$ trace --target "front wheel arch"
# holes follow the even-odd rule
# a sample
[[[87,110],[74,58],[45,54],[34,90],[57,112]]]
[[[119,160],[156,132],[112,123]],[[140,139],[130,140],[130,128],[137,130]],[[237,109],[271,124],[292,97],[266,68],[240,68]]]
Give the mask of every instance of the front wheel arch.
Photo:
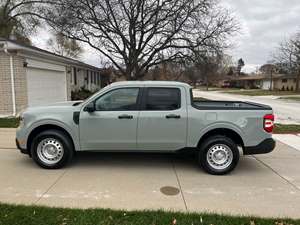
[[[33,129],[28,137],[27,142],[27,146],[26,146],[28,150],[32,149],[31,148],[32,143],[35,137],[40,133],[47,130],[57,130],[64,133],[71,141],[73,146],[72,146],[74,151],[75,151],[75,147],[73,138],[72,137],[69,133],[68,131],[67,131],[63,128],[59,126],[50,124],[46,124],[37,127]],[[30,155],[31,156],[30,150],[28,151]]]

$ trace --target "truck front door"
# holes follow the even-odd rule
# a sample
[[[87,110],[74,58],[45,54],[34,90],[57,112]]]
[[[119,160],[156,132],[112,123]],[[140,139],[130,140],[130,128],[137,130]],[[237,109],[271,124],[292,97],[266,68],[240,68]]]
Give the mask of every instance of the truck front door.
[[[95,111],[93,112],[87,112],[83,110],[80,114],[80,121],[79,125],[80,129],[80,139],[81,149],[86,150],[135,150],[137,141],[136,137],[138,116],[138,103],[140,88],[136,87],[130,87],[126,88],[120,88],[109,91],[94,101]]]

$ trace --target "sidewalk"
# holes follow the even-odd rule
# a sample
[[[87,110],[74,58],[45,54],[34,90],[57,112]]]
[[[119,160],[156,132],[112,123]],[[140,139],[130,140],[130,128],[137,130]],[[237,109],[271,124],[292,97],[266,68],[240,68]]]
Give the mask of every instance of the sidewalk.
[[[16,148],[15,137],[16,129],[14,128],[0,128],[0,149],[14,149]]]

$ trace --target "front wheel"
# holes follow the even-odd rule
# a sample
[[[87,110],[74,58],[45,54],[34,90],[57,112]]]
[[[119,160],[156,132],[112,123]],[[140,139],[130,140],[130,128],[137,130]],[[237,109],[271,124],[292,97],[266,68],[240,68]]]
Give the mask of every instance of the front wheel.
[[[216,135],[205,140],[201,145],[199,151],[199,163],[204,170],[209,173],[215,175],[222,175],[230,173],[237,165],[239,160],[239,151],[236,143],[229,138],[224,136]]]
[[[64,166],[72,159],[73,155],[73,146],[72,142],[68,136],[64,133],[58,130],[46,130],[37,135],[33,140],[31,147],[31,154],[34,161],[40,166],[47,169],[56,169],[60,168]]]

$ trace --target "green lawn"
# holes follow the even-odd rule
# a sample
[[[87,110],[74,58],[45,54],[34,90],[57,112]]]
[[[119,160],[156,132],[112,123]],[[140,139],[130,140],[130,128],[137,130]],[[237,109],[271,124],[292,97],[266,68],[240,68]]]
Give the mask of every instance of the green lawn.
[[[275,133],[300,133],[300,125],[293,125],[279,124],[275,124],[274,134]]]
[[[300,219],[296,220],[288,219],[273,219],[249,217],[230,216],[213,214],[204,214],[192,213],[190,214],[174,212],[154,211],[120,211],[105,209],[89,209],[83,210],[77,209],[55,208],[32,206],[20,206],[4,204],[0,204],[0,225],[72,225],[151,225],[215,225],[293,225],[300,225]]]
[[[300,101],[300,96],[291,96],[289,97],[282,97],[279,99],[286,100],[299,101]]]
[[[289,91],[273,91],[257,89],[245,90],[227,90],[223,89],[222,91],[223,93],[234,94],[240,95],[253,96],[269,96],[267,95],[282,96],[295,95],[299,94],[299,92]]]
[[[0,128],[17,128],[19,125],[19,118],[0,118]]]
[[[208,91],[238,91],[241,89],[235,88],[222,88],[214,87],[210,87],[209,86]],[[204,91],[207,91],[207,88],[202,86],[198,87],[193,88],[196,90]]]

